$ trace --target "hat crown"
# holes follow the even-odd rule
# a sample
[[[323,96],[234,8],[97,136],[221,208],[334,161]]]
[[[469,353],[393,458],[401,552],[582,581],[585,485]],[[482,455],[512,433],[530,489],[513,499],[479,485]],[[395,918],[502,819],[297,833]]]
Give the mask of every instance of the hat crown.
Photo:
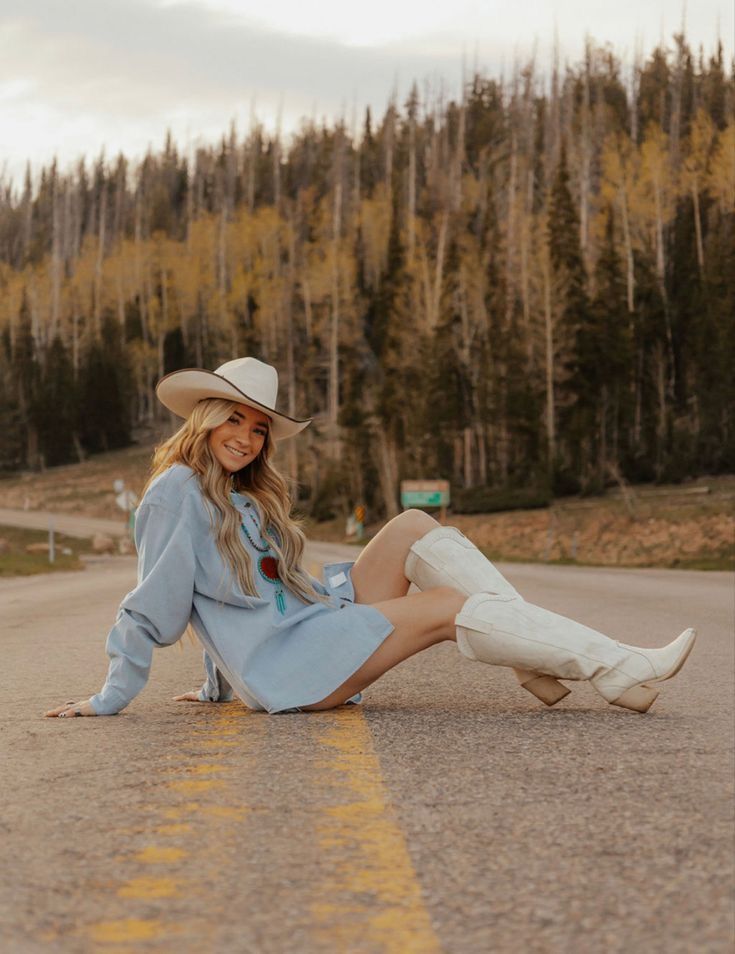
[[[275,410],[277,401],[278,389],[278,374],[275,368],[253,357],[246,357],[230,360],[219,367],[213,372],[238,388],[241,392],[262,405]]]
[[[211,398],[249,405],[266,413],[271,419],[270,433],[273,440],[277,441],[294,436],[310,424],[311,420],[299,420],[276,411],[278,392],[278,373],[275,368],[253,357],[245,357],[231,360],[221,365],[214,371],[198,368],[187,368],[169,373],[159,380],[156,386],[156,394],[164,406],[180,417],[187,419],[198,402]]]

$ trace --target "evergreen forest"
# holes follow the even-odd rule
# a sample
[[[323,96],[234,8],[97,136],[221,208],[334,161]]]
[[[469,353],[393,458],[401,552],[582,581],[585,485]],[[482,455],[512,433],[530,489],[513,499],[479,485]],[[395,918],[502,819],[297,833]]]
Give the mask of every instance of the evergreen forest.
[[[487,491],[547,495],[597,492],[615,483],[671,480],[735,470],[735,70],[721,52],[692,51],[682,34],[626,66],[610,47],[589,42],[581,62],[541,73],[531,62],[502,79],[472,74],[456,101],[414,86],[405,102],[389,101],[381,117],[368,112],[355,123],[306,121],[289,137],[268,133],[257,121],[242,135],[232,126],[219,143],[182,150],[172,137],[135,163],[124,156],[84,159],[64,172],[53,162],[17,183],[5,180],[0,187],[0,470],[35,469],[129,444],[140,427],[162,433],[175,422],[154,398],[155,382],[168,371],[191,366],[210,368],[247,353],[277,366],[280,377],[279,410],[315,422],[298,439],[279,446],[276,463],[298,483],[300,503],[318,519],[363,501],[372,518],[397,514],[401,479],[449,479],[455,501],[480,500]]]

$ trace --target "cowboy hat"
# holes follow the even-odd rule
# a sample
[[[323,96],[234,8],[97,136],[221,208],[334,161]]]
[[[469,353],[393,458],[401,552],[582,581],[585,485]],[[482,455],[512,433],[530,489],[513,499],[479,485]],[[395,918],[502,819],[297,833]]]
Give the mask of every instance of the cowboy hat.
[[[297,420],[275,411],[278,391],[278,374],[275,368],[253,357],[243,357],[226,362],[213,372],[204,369],[192,368],[171,372],[160,379],[156,386],[157,397],[167,408],[180,417],[187,418],[199,401],[209,398],[216,398],[234,401],[263,411],[271,420],[271,437],[275,440],[282,440],[296,435],[311,423],[311,419]]]

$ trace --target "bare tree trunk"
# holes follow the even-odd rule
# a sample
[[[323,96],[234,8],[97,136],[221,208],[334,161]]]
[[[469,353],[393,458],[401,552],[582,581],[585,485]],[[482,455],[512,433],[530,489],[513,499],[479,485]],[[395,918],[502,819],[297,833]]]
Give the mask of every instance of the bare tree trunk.
[[[435,327],[439,320],[441,295],[442,291],[446,241],[448,228],[449,212],[445,210],[441,217],[437,246],[434,280],[431,307],[431,330]]]
[[[101,190],[101,195],[99,219],[97,255],[95,269],[94,300],[94,321],[95,333],[99,338],[101,327],[101,308],[102,278],[106,232],[107,189],[103,186]]]
[[[386,190],[389,197],[391,195],[394,151],[395,104],[393,98],[386,113],[385,126],[385,172]]]
[[[663,216],[662,208],[661,187],[658,176],[657,174],[653,178],[656,221],[656,270],[661,296],[663,301],[668,355],[670,371],[668,385],[668,393],[673,396],[675,384],[675,370],[673,337],[668,297],[665,276],[666,271]]]
[[[704,255],[699,201],[697,176],[692,179],[691,189],[694,214],[697,257],[700,275],[703,276],[704,272]]]
[[[512,314],[513,290],[515,286],[513,273],[514,259],[516,206],[517,156],[517,142],[515,130],[511,134],[511,144],[510,167],[507,192],[506,251],[506,309],[505,314],[506,322],[509,322]]]
[[[311,293],[309,280],[307,275],[305,274],[302,282],[302,286],[304,298],[305,320],[305,332],[307,344],[311,343],[312,337],[312,327],[313,321],[312,308]]]
[[[187,256],[191,250],[191,238],[192,224],[194,220],[194,202],[195,182],[197,175],[196,163],[190,154],[188,165],[188,173],[186,197],[186,222],[185,243]]]
[[[464,485],[463,481],[464,439],[462,434],[454,434],[453,445],[453,466],[452,481],[457,484]]]
[[[260,142],[260,132],[257,121],[255,111],[255,97],[251,101],[249,129],[249,145],[247,161],[248,165],[247,188],[247,196],[248,210],[252,213],[254,209],[257,183],[256,181]]]
[[[608,441],[607,430],[608,402],[608,392],[607,385],[603,383],[602,387],[599,429],[599,437],[598,478],[603,485],[607,469],[608,450],[607,445]]]
[[[377,442],[378,448],[379,480],[387,518],[391,519],[399,513],[398,500],[398,470],[396,449],[393,441],[389,442],[383,429],[379,427],[374,431],[374,437]]]
[[[524,332],[526,336],[528,358],[530,370],[535,367],[535,349],[534,336],[531,330],[531,312],[529,262],[529,224],[532,213],[531,209],[530,196],[527,195],[527,204],[519,231],[520,253],[520,282]],[[528,192],[532,192],[533,184],[533,176],[530,170],[528,176]]]
[[[116,275],[117,307],[118,320],[124,336],[125,320],[125,302],[126,302],[123,278],[123,269],[124,265],[121,255]]]
[[[147,309],[147,299],[145,295],[142,259],[142,217],[140,187],[136,194],[134,228],[135,256],[135,283],[138,296],[142,338],[144,342],[149,343],[149,335]]]
[[[630,105],[630,137],[633,144],[637,143],[639,131],[638,128],[639,118],[638,114],[639,88],[639,82],[641,70],[641,52],[639,43],[637,40],[630,77],[630,86],[628,98]]]
[[[487,484],[486,431],[484,424],[480,422],[476,422],[475,427],[475,438],[477,443],[478,453],[478,481],[479,485],[483,486]]]
[[[280,142],[281,128],[282,105],[279,104],[275,136],[272,145],[273,175],[273,186],[274,206],[276,211],[280,213],[281,207],[281,146]]]
[[[165,339],[167,331],[169,327],[169,301],[166,269],[162,262],[160,269],[159,276],[161,291],[161,320],[159,324],[158,347],[158,373],[159,379],[163,377],[165,373]]]
[[[60,312],[60,292],[62,263],[61,256],[61,235],[62,229],[60,221],[60,212],[59,207],[61,203],[58,187],[58,177],[54,174],[52,193],[52,260],[51,275],[52,283],[51,310],[49,334],[49,340],[52,342],[58,332]]]
[[[226,221],[227,217],[227,203],[224,199],[220,216],[218,234],[217,263],[218,297],[220,329],[222,333],[226,332],[228,321],[226,300],[227,294],[227,249],[226,245],[227,231]]]
[[[663,456],[666,438],[668,417],[668,410],[665,359],[662,347],[658,344],[655,351],[656,371],[656,380],[658,404],[656,463],[656,477],[660,478],[663,466]]]
[[[549,471],[551,474],[556,458],[555,403],[554,374],[554,345],[551,294],[551,280],[549,262],[545,259],[543,265],[544,309],[545,328],[546,362],[546,416],[548,460]]]
[[[409,153],[408,180],[407,241],[407,257],[409,268],[413,265],[415,242],[416,187],[416,159],[415,136],[415,121],[412,115],[410,120],[409,131]]]
[[[643,371],[644,361],[643,348],[639,345],[636,358],[635,392],[634,409],[633,436],[634,446],[636,449],[640,446],[642,427],[642,403]]]
[[[466,90],[464,80],[462,86],[462,98],[460,106],[457,136],[454,153],[450,167],[450,207],[454,213],[461,207],[462,197],[462,172],[465,153],[466,119]]]
[[[337,460],[340,456],[338,419],[339,411],[339,335],[340,313],[339,248],[341,233],[342,207],[342,143],[340,135],[336,157],[332,233],[331,315],[329,341],[329,376],[328,399],[328,416],[330,435],[330,454]]]
[[[294,234],[295,230],[291,222],[288,231],[288,280],[284,295],[284,300],[286,347],[286,383],[288,416],[296,418],[296,380],[294,346],[293,311],[293,296],[295,284],[295,241]],[[298,467],[297,442],[293,440],[287,442],[287,474],[296,482],[298,478]]]
[[[634,262],[630,230],[627,197],[623,188],[620,189],[620,200],[626,260],[626,277],[627,299],[627,307],[630,314],[634,313],[634,286],[635,288]]]
[[[581,120],[582,126],[581,140],[580,183],[580,245],[585,264],[589,271],[590,264],[589,229],[591,180],[591,169],[593,149],[590,132],[590,107],[589,74],[586,70],[585,76],[584,95]]]
[[[473,445],[473,428],[470,426],[466,426],[463,430],[464,471],[464,487],[471,487],[475,486],[475,480],[472,451]]]
[[[79,317],[78,298],[76,291],[72,291],[71,299],[72,311],[72,364],[75,381],[78,379],[80,362],[79,325]]]

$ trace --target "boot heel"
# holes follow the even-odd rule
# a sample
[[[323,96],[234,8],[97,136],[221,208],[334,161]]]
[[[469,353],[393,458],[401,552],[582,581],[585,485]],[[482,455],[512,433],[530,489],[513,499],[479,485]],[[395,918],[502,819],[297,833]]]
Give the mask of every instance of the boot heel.
[[[647,711],[656,699],[658,697],[659,691],[643,685],[639,685],[628,690],[615,700],[613,700],[611,704],[643,713]]]
[[[521,683],[522,687],[548,706],[550,707],[554,705],[569,694],[571,690],[562,684],[553,677],[546,675],[535,675],[527,681]]]

